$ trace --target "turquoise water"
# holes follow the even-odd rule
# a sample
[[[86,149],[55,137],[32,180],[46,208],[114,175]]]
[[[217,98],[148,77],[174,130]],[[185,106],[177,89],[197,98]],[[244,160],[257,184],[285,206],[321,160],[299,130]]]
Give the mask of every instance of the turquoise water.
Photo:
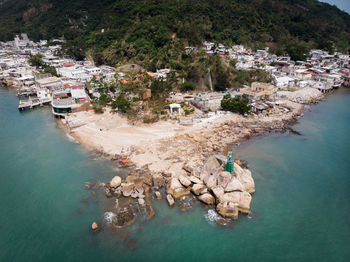
[[[94,156],[69,140],[58,127],[48,107],[22,113],[17,112],[17,100],[14,93],[0,87],[0,262],[25,261],[234,261],[350,261],[350,138],[350,109],[348,105],[350,90],[343,89],[338,91],[319,104],[311,108],[294,128],[304,134],[300,136],[289,134],[270,134],[244,143],[236,153],[240,158],[247,160],[255,178],[257,190],[252,201],[252,217],[243,216],[229,228],[221,228],[206,220],[207,211],[198,202],[191,211],[182,213],[176,208],[170,209],[164,200],[155,201],[156,217],[149,222],[142,220],[126,230],[114,231],[105,226],[97,235],[90,232],[91,221],[103,222],[103,213],[108,209],[103,193],[93,194],[83,186],[87,182],[107,181],[114,175],[121,172],[111,162],[104,160],[95,160]],[[89,201],[83,201],[87,196]]]

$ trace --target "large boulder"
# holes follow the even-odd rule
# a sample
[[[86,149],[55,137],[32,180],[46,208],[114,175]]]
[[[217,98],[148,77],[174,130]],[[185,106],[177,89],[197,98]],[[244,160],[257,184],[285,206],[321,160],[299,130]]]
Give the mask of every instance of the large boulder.
[[[215,173],[220,167],[220,163],[219,162],[216,158],[215,156],[212,156],[208,158],[204,165],[203,169],[209,174]]]
[[[241,183],[243,187],[243,190],[248,192],[252,194],[253,193],[255,192],[255,184],[251,174],[250,170],[246,169],[242,169],[239,165],[235,164],[234,167],[235,176],[237,177],[237,178]]]
[[[167,194],[171,194],[175,199],[179,198],[190,193],[190,190],[183,187],[178,178],[173,177],[168,183],[166,187],[166,192]]]
[[[215,157],[218,161],[220,165],[225,165],[227,161],[227,157],[224,157],[226,156],[220,154],[216,154]]]
[[[188,187],[191,185],[191,181],[188,177],[184,175],[180,175],[179,178],[179,179],[180,182],[183,186]]]
[[[228,172],[222,171],[224,172],[220,172],[217,178],[217,183],[218,185],[223,187],[224,189],[227,185],[231,180],[232,178],[232,175]]]
[[[205,181],[204,181],[207,187],[210,189],[216,186],[217,186],[217,179],[215,175],[208,175],[210,176],[206,177]]]
[[[211,194],[207,193],[204,194],[199,196],[198,199],[204,203],[210,205],[215,203],[215,199]]]
[[[122,181],[121,177],[117,176],[114,176],[112,180],[110,182],[110,187],[115,188],[119,187],[120,186]]]
[[[223,188],[221,186],[217,186],[215,187],[214,187],[211,189],[213,193],[218,200],[220,200],[220,199],[224,194],[225,193]]]
[[[250,205],[252,198],[250,194],[251,193],[245,192],[241,192],[240,195],[240,200],[238,206],[239,211],[243,213],[249,213],[250,209]]]
[[[190,176],[189,177],[190,181],[195,184],[203,184],[203,181],[196,177],[192,175]]]
[[[135,184],[133,183],[124,183],[126,184],[122,184],[122,188],[121,190],[124,197],[130,197],[133,192],[134,188],[135,188]]]
[[[191,189],[192,192],[196,195],[200,195],[202,191],[206,188],[206,186],[202,184],[194,184]]]
[[[195,169],[196,165],[193,161],[190,161],[188,162],[183,165],[183,169],[189,173],[193,173],[194,169]]]
[[[226,193],[222,195],[218,198],[219,200],[219,202],[230,202],[237,203],[237,205],[240,201],[241,193],[243,192],[236,192],[238,191],[234,192]]]
[[[229,192],[238,191],[242,192],[243,191],[243,187],[240,181],[234,176],[233,176],[231,180],[227,185],[225,188],[225,192]]]
[[[173,197],[171,197],[173,196],[169,194],[168,193],[166,197],[169,205],[171,208],[173,206],[175,202]]]
[[[217,212],[222,216],[226,218],[230,218],[234,220],[237,220],[238,218],[238,204],[232,202],[228,202],[226,201],[218,204],[216,207]]]

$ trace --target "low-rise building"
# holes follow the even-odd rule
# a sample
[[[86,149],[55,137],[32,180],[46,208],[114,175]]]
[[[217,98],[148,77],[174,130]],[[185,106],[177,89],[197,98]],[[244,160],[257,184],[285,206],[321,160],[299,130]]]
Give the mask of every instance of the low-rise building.
[[[274,85],[267,83],[253,82],[250,87],[241,88],[240,91],[240,93],[245,94],[252,97],[258,97],[267,96],[271,95],[277,91]]]

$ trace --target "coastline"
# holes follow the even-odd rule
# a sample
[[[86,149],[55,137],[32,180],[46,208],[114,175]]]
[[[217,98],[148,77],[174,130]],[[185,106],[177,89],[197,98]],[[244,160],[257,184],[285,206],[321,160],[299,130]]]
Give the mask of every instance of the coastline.
[[[149,170],[155,178],[161,174],[184,173],[183,166],[189,163],[199,172],[205,161],[210,155],[227,153],[227,146],[245,141],[251,137],[260,135],[267,132],[293,130],[288,126],[303,114],[305,105],[317,102],[325,97],[322,93],[306,97],[301,104],[287,99],[283,101],[283,105],[291,111],[287,112],[276,112],[245,117],[229,112],[212,113],[208,118],[197,122],[190,126],[184,126],[174,121],[164,121],[151,124],[130,125],[125,118],[117,115],[108,110],[102,115],[96,115],[91,111],[72,114],[63,120],[64,132],[73,138],[84,147],[90,150],[96,151],[113,160],[128,160],[128,164],[132,164],[138,169]]]
[[[223,217],[217,220],[218,224],[226,227],[230,225],[232,220],[238,219],[238,212],[249,215],[252,196],[255,191],[255,185],[253,177],[245,161],[234,158],[234,176],[222,171],[226,161],[227,152],[231,145],[245,141],[252,137],[276,131],[284,132],[288,130],[293,133],[299,134],[290,127],[303,114],[305,105],[314,103],[324,98],[323,93],[313,90],[309,92],[304,92],[301,97],[297,95],[299,91],[295,92],[292,97],[286,98],[282,91],[275,99],[283,98],[282,104],[284,108],[267,113],[244,117],[236,114],[224,112],[214,113],[207,118],[195,122],[190,126],[183,126],[175,121],[161,122],[150,124],[130,125],[126,119],[108,110],[102,115],[96,115],[92,111],[75,113],[63,120],[64,130],[68,136],[72,137],[85,148],[99,152],[104,157],[116,161],[130,170],[130,174],[125,179],[115,176],[111,181],[104,184],[104,190],[107,197],[116,197],[119,206],[107,212],[108,222],[121,227],[127,226],[135,222],[135,214],[130,210],[130,205],[146,208],[149,219],[155,215],[151,199],[166,199],[171,208],[176,202],[182,212],[191,208],[191,202],[197,199],[207,205],[216,205],[216,210]]]

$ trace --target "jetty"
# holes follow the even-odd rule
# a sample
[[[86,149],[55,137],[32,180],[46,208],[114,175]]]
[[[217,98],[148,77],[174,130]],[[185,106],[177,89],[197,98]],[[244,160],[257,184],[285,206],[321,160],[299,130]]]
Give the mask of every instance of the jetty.
[[[18,110],[20,111],[24,111],[32,109],[37,107],[41,107],[42,106],[51,104],[51,98],[40,98],[42,99],[36,98],[30,98],[29,96],[29,99],[23,100],[19,100]]]

